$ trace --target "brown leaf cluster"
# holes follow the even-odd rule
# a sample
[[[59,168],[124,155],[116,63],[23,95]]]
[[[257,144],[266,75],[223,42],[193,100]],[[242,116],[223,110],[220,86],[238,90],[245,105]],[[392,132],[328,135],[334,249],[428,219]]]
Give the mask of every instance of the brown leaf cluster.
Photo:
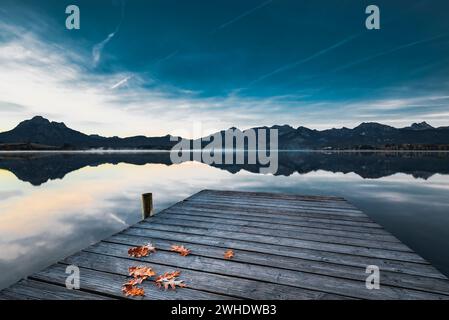
[[[180,246],[176,245],[172,245],[170,250],[178,253],[182,256],[186,256],[190,254],[191,251],[183,246],[183,245]]]
[[[151,267],[139,266],[132,266],[128,268],[129,274],[132,278],[122,285],[122,291],[125,296],[131,296],[135,297],[140,296],[144,296],[145,292],[143,288],[138,287],[139,284],[151,277],[156,276],[156,274]],[[174,290],[178,287],[182,288],[187,286],[186,285],[183,280],[179,280],[180,271],[175,271],[171,272],[166,272],[155,279],[155,283],[157,287],[162,288],[166,290],[170,288]],[[128,251],[129,256],[138,258],[145,257],[152,253],[156,252],[156,248],[150,243],[146,245],[130,248]],[[170,250],[178,253],[182,256],[186,256],[190,254],[190,250],[184,247],[185,246],[172,245]]]
[[[144,289],[137,286],[147,279],[156,275],[156,274],[151,267],[139,266],[133,266],[128,268],[129,274],[133,278],[124,284],[123,283],[122,292],[127,296],[144,296],[145,292]],[[157,287],[162,288],[166,290],[170,288],[174,290],[178,287],[182,288],[187,287],[183,280],[179,280],[180,271],[173,271],[171,272],[165,272],[164,274],[160,275],[155,278],[155,283]],[[137,257],[138,258],[147,256],[152,253],[156,252],[156,248],[150,243],[146,245],[128,249],[128,254],[133,257]],[[171,251],[179,253],[181,256],[185,256],[189,255],[191,251],[182,245],[171,245]],[[234,250],[229,249],[224,252],[224,258],[229,260],[234,258]]]
[[[129,275],[133,277],[133,279],[131,279],[122,286],[122,292],[127,296],[144,296],[145,292],[143,288],[137,287],[137,285],[142,283],[142,282],[150,277],[157,275],[150,267],[140,266],[133,266],[128,268]]]
[[[183,280],[179,280],[176,278],[180,275],[180,271],[176,271],[172,272],[167,272],[162,275],[157,277],[155,281],[157,286],[162,289],[162,287],[166,290],[170,287],[174,290],[176,290],[176,287],[180,287],[182,288],[186,287],[186,285]]]
[[[155,276],[156,274],[150,267],[138,266],[140,267],[132,266],[134,267],[129,267],[128,272],[129,270],[129,275],[134,277],[136,279],[140,279],[145,280],[150,277]]]
[[[149,244],[143,246],[131,248],[128,251],[129,256],[139,258],[147,256],[152,253],[156,252],[156,248],[150,243],[147,243]]]
[[[144,296],[145,294],[145,292],[143,288],[140,288],[133,285],[125,284],[124,284],[122,288],[122,292],[126,295],[124,296]]]

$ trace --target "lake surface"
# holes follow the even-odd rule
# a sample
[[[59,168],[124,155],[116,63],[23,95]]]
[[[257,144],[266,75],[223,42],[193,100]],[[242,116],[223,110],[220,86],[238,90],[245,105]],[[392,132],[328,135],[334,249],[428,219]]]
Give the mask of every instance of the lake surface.
[[[288,152],[279,154],[279,169],[276,175],[259,173],[257,165],[210,166],[200,162],[188,162],[172,165],[168,153],[78,153],[74,154],[36,153],[13,154],[0,152],[0,288],[6,287],[20,279],[141,220],[140,194],[152,191],[156,210],[161,210],[203,189],[223,189],[278,192],[317,195],[334,195],[344,197],[429,261],[442,272],[449,276],[449,153],[411,153],[353,152],[335,153],[313,152]]]

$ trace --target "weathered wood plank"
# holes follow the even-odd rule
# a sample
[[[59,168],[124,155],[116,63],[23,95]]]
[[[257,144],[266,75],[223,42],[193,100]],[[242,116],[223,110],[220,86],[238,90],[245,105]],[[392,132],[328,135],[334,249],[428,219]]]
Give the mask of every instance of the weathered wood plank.
[[[287,204],[283,201],[278,201],[274,200],[266,201],[255,199],[223,199],[218,199],[214,197],[206,196],[207,197],[196,198],[188,200],[186,202],[199,204],[203,203],[207,204],[222,205],[236,206],[240,205],[245,206],[252,206],[257,205],[257,206],[275,210],[278,209],[285,212],[312,212],[334,214],[344,216],[344,215],[356,217],[367,217],[359,210],[350,206],[345,207],[331,206],[316,206],[297,204],[293,205]]]
[[[241,216],[263,217],[270,218],[275,218],[275,219],[285,223],[298,222],[308,222],[323,223],[337,225],[352,226],[363,227],[371,229],[380,229],[381,226],[373,222],[368,222],[334,219],[329,219],[318,217],[307,217],[296,215],[297,216],[289,215],[275,215],[274,212],[265,212],[263,207],[261,207],[256,211],[246,210],[241,206],[236,206],[232,209],[228,209],[224,206],[198,206],[189,202],[183,202],[171,208],[172,209],[182,210],[186,208],[190,209],[195,209],[199,211],[209,212],[218,210],[223,215],[230,213],[237,214]]]
[[[360,256],[412,262],[428,264],[425,260],[416,254],[412,252],[397,251],[347,245],[327,243],[272,236],[263,236],[255,234],[249,234],[238,232],[224,231],[216,229],[205,229],[170,225],[166,225],[154,223],[143,223],[137,226],[147,230],[152,230],[174,232],[182,234],[189,234],[214,237],[220,238],[246,241],[251,243],[254,242],[266,244],[274,244],[286,247],[293,251],[294,248],[301,249],[309,249]],[[148,234],[152,233],[149,231]],[[137,228],[136,226],[132,228]]]
[[[324,262],[287,257],[270,254],[258,253],[231,248],[235,254],[233,261],[255,264],[284,269],[327,275],[341,278],[345,278],[362,281],[366,280],[366,268],[340,265]],[[449,282],[445,279],[437,279],[425,276],[410,275],[400,272],[394,272],[382,270],[382,283],[388,285],[439,293],[449,295]],[[223,253],[225,249],[216,247],[194,244],[187,244],[193,255],[199,255],[219,259],[223,258]],[[123,234],[117,234],[104,241],[131,246],[137,246],[142,245],[142,238]],[[170,251],[173,241],[147,238],[147,241],[150,241],[160,250]]]
[[[298,220],[296,221],[286,221],[283,219],[278,219],[272,216],[265,217],[261,216],[242,215],[232,212],[212,212],[209,210],[202,210],[186,206],[180,207],[176,206],[163,211],[163,212],[181,214],[189,216],[190,215],[209,217],[222,218],[226,217],[231,220],[238,220],[260,222],[264,222],[274,224],[296,226],[335,230],[346,231],[350,231],[373,234],[390,235],[384,229],[378,228],[366,228],[355,225],[355,226],[317,222],[303,221]]]
[[[5,288],[7,289],[3,289],[0,293],[0,300],[39,300],[39,299],[28,296],[26,294],[22,293],[11,292],[9,288]]]
[[[230,190],[219,190],[205,189],[198,193],[197,192],[197,196],[201,196],[205,194],[217,194],[237,196],[245,196],[258,197],[260,196],[265,197],[269,197],[289,199],[293,199],[309,201],[335,201],[346,202],[345,198],[334,196],[329,196],[307,195],[302,195],[282,193],[267,192],[263,192],[243,191],[245,192]]]
[[[241,192],[236,190],[233,195],[224,194],[219,191],[206,190],[203,192],[198,192],[194,198],[214,197],[224,199],[237,199],[246,198],[266,200],[281,200],[287,203],[292,203],[316,205],[322,205],[331,204],[339,206],[350,206],[355,207],[344,198],[331,197],[328,199],[310,199],[310,197],[291,194],[287,194],[277,193],[273,194],[267,193],[262,193],[256,196],[254,193],[245,191]]]
[[[267,214],[271,214],[275,216],[286,217],[286,218],[293,217],[316,218],[349,221],[357,221],[370,223],[374,222],[367,216],[358,216],[327,212],[320,210],[304,210],[300,209],[296,210],[287,210],[280,208],[265,207],[260,203],[258,207],[256,204],[248,206],[240,205],[232,205],[228,203],[219,204],[206,201],[204,202],[197,202],[187,201],[180,205],[188,206],[195,208],[229,211],[247,212],[258,213],[262,212]]]
[[[190,215],[182,215],[166,211],[154,217],[159,218],[167,218],[175,220],[198,222],[209,222],[218,225],[224,225],[260,228],[271,230],[277,230],[291,232],[298,234],[306,233],[311,234],[331,236],[343,238],[354,239],[371,240],[388,243],[397,243],[400,241],[393,236],[386,234],[373,234],[351,231],[344,231],[329,229],[325,229],[290,225],[274,224],[270,223],[232,219]]]
[[[347,238],[341,237],[310,233],[302,233],[295,231],[290,231],[270,229],[255,227],[238,226],[224,223],[225,224],[219,224],[208,222],[191,221],[186,219],[172,218],[171,219],[170,214],[162,214],[135,226],[140,226],[141,224],[154,223],[168,225],[200,228],[209,229],[215,229],[225,231],[239,232],[247,234],[252,234],[278,237],[329,243],[357,246],[399,251],[412,252],[412,250],[400,242],[384,242],[376,240]]]
[[[319,291],[356,298],[369,299],[449,299],[449,296],[419,291],[386,286],[382,286],[382,290],[368,290],[365,285],[365,281],[357,281],[301,272],[249,264],[240,263],[235,261],[214,259],[201,256],[190,255],[182,258],[167,252],[159,251],[158,253],[139,259],[149,263],[156,263],[165,264],[176,267],[201,271],[211,273],[239,277],[278,284]],[[117,257],[126,254],[128,246],[110,243],[101,242],[90,249],[91,250],[97,249],[99,253],[110,255]],[[120,263],[105,263],[97,264],[98,259],[87,259],[89,263],[96,263],[96,268],[101,268],[105,266],[115,266]],[[75,264],[74,258],[68,258],[66,263]],[[123,259],[128,266],[128,259]]]
[[[28,279],[22,280],[13,286],[10,287],[5,290],[6,294],[14,294],[18,300],[23,296],[26,300],[31,299],[62,300],[109,300],[112,298],[105,297],[100,295],[84,292],[77,290],[70,290],[64,287],[56,285],[38,281]]]
[[[290,202],[280,199],[260,199],[248,197],[234,198],[236,197],[228,198],[222,198],[214,196],[206,195],[204,196],[185,200],[185,202],[198,203],[203,203],[207,202],[210,203],[236,205],[240,204],[245,205],[251,204],[252,205],[257,204],[260,206],[269,208],[270,207],[278,208],[287,211],[299,211],[303,210],[308,211],[313,211],[313,210],[338,214],[347,214],[355,216],[366,216],[363,212],[352,205],[346,204],[324,203],[326,204],[318,203]]]
[[[94,264],[88,262],[86,258],[86,254],[80,254],[73,258],[70,258],[71,264],[76,264],[80,269],[80,286],[81,290],[87,290],[110,295],[118,299],[149,300],[166,300],[170,299],[183,300],[208,300],[212,299],[221,300],[232,300],[236,298],[225,295],[203,292],[189,288],[183,288],[183,290],[169,291],[165,291],[156,287],[154,281],[148,280],[143,282],[141,286],[145,291],[145,297],[126,297],[121,293],[122,284],[129,280],[128,273],[128,267],[134,265],[141,265],[141,263],[132,260],[120,261],[121,272],[117,272],[117,265],[105,272],[99,271],[91,269],[100,263],[107,264],[116,264],[117,261],[99,256],[87,256],[94,260]],[[64,285],[67,274],[65,274],[66,265],[60,264],[56,264],[33,275],[33,279],[55,283],[60,285]],[[164,269],[153,266],[152,267],[161,274]]]
[[[195,199],[186,201],[182,204],[186,204],[200,207],[205,206],[218,207],[231,210],[239,209],[246,211],[255,209],[265,211],[268,213],[273,212],[279,212],[284,215],[289,215],[294,216],[300,213],[304,214],[315,214],[318,218],[322,215],[332,215],[332,218],[340,218],[340,219],[352,217],[354,219],[361,218],[365,220],[369,219],[368,216],[362,214],[355,211],[344,210],[336,211],[338,210],[309,209],[298,207],[293,207],[289,208],[276,205],[267,205],[263,203],[251,202],[252,201],[244,202],[221,201],[205,200],[199,200]]]
[[[200,244],[225,248],[234,248],[248,251],[264,253],[275,254],[280,256],[293,257],[316,261],[328,262],[338,264],[361,267],[365,268],[369,265],[377,265],[382,270],[386,270],[421,275],[432,275],[436,277],[443,277],[440,272],[432,271],[431,265],[413,263],[393,260],[365,257],[336,253],[306,249],[296,250],[282,246],[270,244],[255,243],[249,243],[245,241],[233,240],[204,236],[192,235],[161,231],[151,231],[151,234],[139,228],[131,228],[123,231],[123,234],[141,237],[147,237],[147,239],[162,239],[177,242]]]
[[[349,299],[343,296],[330,294],[282,285],[276,284],[268,284],[263,282],[210,273],[205,273],[200,270],[192,270],[176,266],[172,266],[164,262],[160,263],[154,262],[150,263],[128,259],[126,251],[122,252],[118,250],[101,252],[102,247],[93,246],[73,256],[66,259],[66,263],[75,264],[81,267],[94,269],[99,271],[95,271],[91,270],[91,272],[100,272],[105,275],[114,274],[118,277],[125,278],[128,273],[128,267],[134,265],[150,267],[158,274],[163,274],[164,272],[177,270],[181,272],[180,279],[184,280],[187,285],[187,288],[180,289],[175,292],[162,290],[156,287],[154,283],[148,280],[144,282],[145,286],[146,295],[145,299],[211,299],[225,299],[229,300],[238,299],[263,299],[269,297],[272,299],[330,299],[334,300]],[[119,288],[114,288],[110,291],[117,293],[120,288],[122,281],[111,281],[107,284]],[[53,272],[47,275],[47,277],[54,277]]]

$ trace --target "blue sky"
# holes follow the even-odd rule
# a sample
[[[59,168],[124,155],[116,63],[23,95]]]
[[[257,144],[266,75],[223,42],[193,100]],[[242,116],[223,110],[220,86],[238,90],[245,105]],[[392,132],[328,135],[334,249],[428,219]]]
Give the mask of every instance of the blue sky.
[[[416,121],[427,121],[436,126],[449,126],[449,2],[442,0],[427,1],[283,0],[182,0],[152,0],[40,1],[0,0],[0,131],[10,129],[21,120],[39,114],[86,132],[120,136],[137,134],[156,135],[170,133],[188,136],[196,135],[192,130],[201,126],[202,134],[233,126],[247,128],[252,126],[281,124],[302,125],[317,129],[346,126],[350,128],[364,121],[377,121],[400,127]],[[70,4],[77,4],[81,11],[81,30],[69,30],[65,28],[65,7]],[[365,8],[370,4],[379,5],[381,12],[381,30],[365,29]]]

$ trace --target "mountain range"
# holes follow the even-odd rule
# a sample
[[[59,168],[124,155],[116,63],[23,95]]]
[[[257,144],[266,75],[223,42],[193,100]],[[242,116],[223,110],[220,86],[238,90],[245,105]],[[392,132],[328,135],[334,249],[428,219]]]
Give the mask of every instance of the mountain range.
[[[270,127],[259,127],[253,129],[277,129],[279,136],[278,148],[282,150],[318,149],[333,150],[349,149],[364,150],[380,149],[395,150],[399,149],[416,150],[449,150],[449,127],[443,127],[435,128],[425,122],[415,123],[408,127],[396,128],[378,123],[363,123],[352,129],[347,128],[322,130],[315,130],[304,127],[294,128],[288,125],[277,125]],[[114,137],[105,137],[97,135],[88,135],[67,127],[64,123],[53,122],[40,116],[23,121],[10,131],[0,133],[0,150],[71,150],[104,149],[124,150],[128,149],[149,150],[169,150],[178,142],[169,135],[158,137],[135,136],[126,138]],[[224,138],[227,129],[218,133]],[[185,139],[191,143],[193,141]],[[203,146],[208,143],[203,142]]]
[[[162,137],[153,137],[137,136],[125,138],[116,137],[104,137],[97,135],[88,135],[67,127],[64,123],[52,122],[40,116],[37,116],[31,119],[23,121],[10,131],[0,133],[0,149],[7,149],[11,150],[20,149],[59,150],[74,150],[97,149],[101,148],[108,149],[154,149],[163,150],[170,149],[177,141],[171,141],[169,135]]]

